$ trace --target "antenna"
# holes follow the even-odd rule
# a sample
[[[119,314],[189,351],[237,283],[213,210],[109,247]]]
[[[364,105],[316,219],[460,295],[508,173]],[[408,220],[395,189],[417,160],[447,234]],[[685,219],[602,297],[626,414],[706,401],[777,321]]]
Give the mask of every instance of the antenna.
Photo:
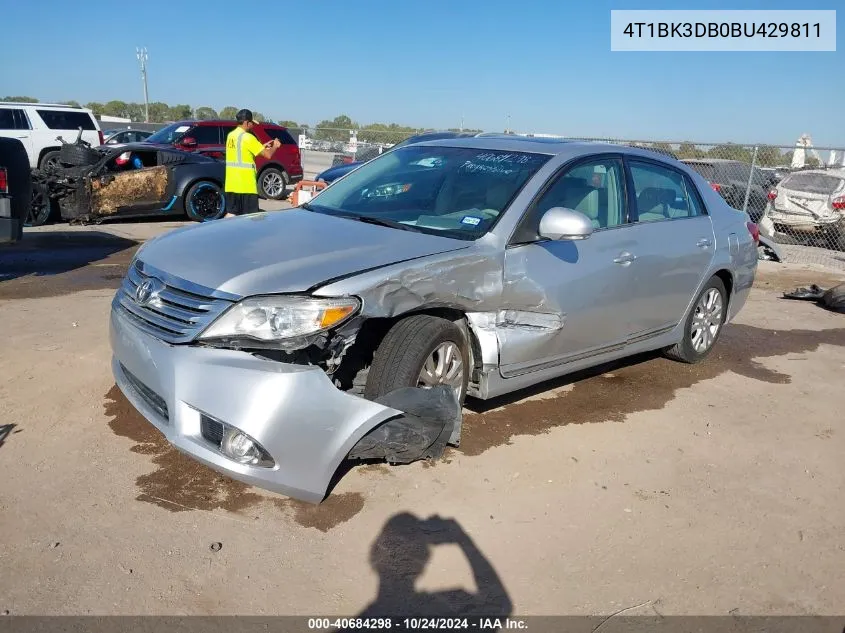
[[[147,69],[146,64],[148,57],[147,49],[145,47],[141,48],[136,47],[136,56],[139,61],[143,83],[145,110],[145,122],[149,123],[149,103],[148,98],[147,75]]]

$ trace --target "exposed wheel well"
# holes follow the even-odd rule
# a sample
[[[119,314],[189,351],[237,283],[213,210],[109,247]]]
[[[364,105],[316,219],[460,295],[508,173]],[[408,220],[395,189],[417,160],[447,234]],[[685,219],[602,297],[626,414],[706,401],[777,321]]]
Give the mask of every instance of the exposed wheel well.
[[[190,190],[194,185],[200,182],[210,182],[218,186],[222,189],[225,185],[217,179],[213,177],[198,177],[186,183],[181,189],[180,197],[184,198]]]
[[[355,342],[349,349],[333,377],[338,382],[341,389],[357,391],[362,390],[366,379],[366,375],[374,353],[390,329],[401,320],[416,315],[428,315],[443,318],[456,323],[465,334],[470,344],[470,363],[474,370],[470,377],[470,382],[477,379],[476,371],[479,367],[481,355],[480,346],[472,331],[467,325],[465,313],[457,309],[432,307],[411,311],[392,317],[379,317],[369,318],[364,321],[356,336]]]
[[[287,174],[287,172],[283,165],[276,163],[269,163],[264,165],[258,173],[259,176],[265,172],[269,168],[274,168],[280,171],[285,174]]]
[[[725,287],[727,294],[726,298],[728,306],[730,305],[730,301],[732,296],[733,284],[733,278],[731,273],[727,269],[723,269],[716,272],[714,276],[718,277],[723,283]]]
[[[61,149],[58,145],[53,147],[47,147],[42,149],[39,155],[37,163],[38,166],[41,167],[45,154],[56,151],[60,151]]]

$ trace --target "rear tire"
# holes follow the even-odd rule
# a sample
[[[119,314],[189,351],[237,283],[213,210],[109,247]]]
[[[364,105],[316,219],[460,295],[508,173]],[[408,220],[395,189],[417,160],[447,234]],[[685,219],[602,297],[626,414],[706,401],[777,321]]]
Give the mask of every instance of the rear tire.
[[[44,153],[41,157],[39,164],[39,169],[44,169],[55,166],[57,167],[60,166],[59,159],[61,153],[60,150],[53,150]]]
[[[719,277],[713,276],[704,287],[696,299],[684,325],[684,331],[682,340],[670,348],[664,349],[664,355],[672,360],[692,364],[704,360],[710,353],[721,335],[726,317],[728,304],[726,288]]]
[[[258,180],[261,195],[266,199],[277,200],[282,200],[286,198],[288,194],[287,189],[289,182],[288,176],[284,170],[274,167],[266,167],[260,174]]]
[[[185,212],[190,219],[197,222],[203,222],[215,220],[224,217],[226,209],[225,195],[223,189],[217,184],[211,181],[200,181],[193,184],[183,196],[183,203]]]
[[[463,404],[466,394],[470,367],[467,341],[461,329],[452,321],[428,315],[414,315],[401,320],[391,328],[374,353],[373,360],[368,372],[364,394],[367,399],[374,399],[400,388],[421,386],[423,370],[427,363],[433,366],[441,362],[444,368],[443,377],[453,379],[455,387],[459,389],[459,401]]]

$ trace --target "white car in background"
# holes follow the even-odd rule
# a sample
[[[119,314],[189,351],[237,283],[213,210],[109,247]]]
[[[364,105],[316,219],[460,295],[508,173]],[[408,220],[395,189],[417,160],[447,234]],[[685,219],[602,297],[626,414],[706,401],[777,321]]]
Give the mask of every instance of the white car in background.
[[[57,104],[35,103],[1,102],[0,107],[0,136],[19,139],[27,151],[31,168],[42,168],[57,161],[62,143],[56,138],[61,136],[66,143],[74,143],[79,135],[79,128],[82,128],[81,140],[95,147],[103,144],[104,138],[98,122],[90,109]]]
[[[770,200],[766,213],[767,218],[773,223],[776,231],[791,234],[801,233],[820,234],[825,240],[827,246],[836,250],[845,250],[845,169],[812,169],[793,172],[780,181],[769,195]]]

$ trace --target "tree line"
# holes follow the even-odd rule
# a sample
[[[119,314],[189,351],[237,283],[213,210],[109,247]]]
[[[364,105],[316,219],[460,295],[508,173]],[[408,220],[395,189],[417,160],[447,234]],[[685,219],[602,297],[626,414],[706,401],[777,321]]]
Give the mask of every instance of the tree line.
[[[252,111],[256,120],[274,123],[286,127],[294,137],[304,133],[317,140],[336,142],[348,142],[351,130],[356,132],[358,141],[373,143],[395,144],[412,135],[427,131],[423,128],[390,123],[360,124],[345,114],[321,121],[314,126],[289,120],[270,120],[261,113]],[[162,102],[153,102],[148,105],[151,122],[164,123],[188,119],[209,120],[217,119],[234,120],[239,107],[227,106],[218,111],[209,106],[193,107],[187,104],[179,104],[172,106]],[[679,159],[702,158],[723,158],[752,163],[753,147],[729,143],[712,146],[706,149],[689,142],[682,142],[675,150],[669,143],[655,142],[650,144],[653,148],[672,151]],[[137,123],[145,120],[144,104],[114,100],[105,103],[91,102],[83,105],[97,114],[131,119]],[[791,163],[792,153],[770,145],[763,145],[758,148],[756,164],[765,167],[772,167]],[[25,96],[6,96],[0,101],[39,102],[36,98]],[[465,133],[480,133],[480,129],[462,128]],[[66,105],[81,107],[78,101],[61,102]],[[806,162],[814,163],[815,159],[808,157]],[[457,127],[449,131],[460,131]]]

